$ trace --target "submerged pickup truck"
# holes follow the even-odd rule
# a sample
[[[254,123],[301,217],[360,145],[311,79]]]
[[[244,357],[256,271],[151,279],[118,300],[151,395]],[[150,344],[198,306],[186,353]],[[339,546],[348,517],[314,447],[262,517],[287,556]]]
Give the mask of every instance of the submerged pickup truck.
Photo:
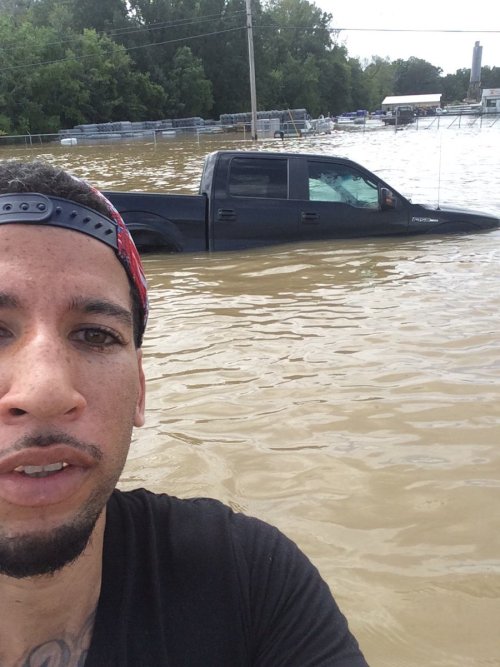
[[[205,159],[198,195],[126,192],[104,192],[121,214],[140,250],[161,250],[169,252],[240,249],[274,244],[338,238],[439,233],[467,233],[493,229],[500,227],[500,219],[491,215],[453,208],[435,208],[412,203],[383,180],[362,166],[348,159],[331,156],[280,152],[220,151],[209,154]]]

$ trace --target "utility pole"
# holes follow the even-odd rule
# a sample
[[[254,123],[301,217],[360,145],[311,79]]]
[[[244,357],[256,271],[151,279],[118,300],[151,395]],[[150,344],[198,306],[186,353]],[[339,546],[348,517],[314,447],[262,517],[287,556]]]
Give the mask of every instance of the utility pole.
[[[251,6],[251,0],[246,0],[247,29],[249,64],[250,87],[251,101],[251,137],[255,142],[257,139],[257,107],[256,96],[255,73],[252,21]]]

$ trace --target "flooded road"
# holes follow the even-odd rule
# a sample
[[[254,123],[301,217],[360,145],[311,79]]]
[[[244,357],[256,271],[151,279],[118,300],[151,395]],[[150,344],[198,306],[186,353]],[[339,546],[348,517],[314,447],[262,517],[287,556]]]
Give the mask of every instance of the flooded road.
[[[372,667],[475,667],[500,665],[500,232],[466,236],[347,240],[219,254],[145,256],[145,265],[151,290],[152,312],[144,349],[149,391],[146,427],[137,431],[121,484],[124,489],[142,486],[180,496],[211,496],[275,524],[299,543],[328,580]],[[450,203],[500,214],[500,124],[491,127],[338,133],[301,140],[260,142],[258,148],[340,154],[361,162],[415,201]],[[0,157],[44,157],[88,178],[102,188],[196,192],[204,154],[217,148],[253,148],[252,144],[228,137],[122,145],[1,149]]]

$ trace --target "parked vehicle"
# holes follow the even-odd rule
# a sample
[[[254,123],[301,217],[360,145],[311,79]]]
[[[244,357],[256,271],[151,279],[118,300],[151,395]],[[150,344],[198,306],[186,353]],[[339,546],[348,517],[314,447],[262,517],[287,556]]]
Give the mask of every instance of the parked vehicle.
[[[104,192],[122,215],[140,250],[159,249],[172,252],[239,249],[275,244],[347,237],[462,232],[468,233],[499,228],[500,219],[492,215],[465,210],[414,204],[377,176],[362,166],[346,158],[309,154],[245,151],[216,151],[206,156],[198,195],[125,192]]]
[[[292,121],[288,121],[284,122],[280,125],[280,129],[274,132],[274,138],[279,138],[283,139],[292,137],[293,138],[305,136],[315,133],[311,121],[304,119],[306,120]]]
[[[391,112],[389,111],[386,115],[382,117],[382,121],[387,125],[405,125],[413,123],[415,119],[415,112],[412,106],[408,105],[400,105]]]

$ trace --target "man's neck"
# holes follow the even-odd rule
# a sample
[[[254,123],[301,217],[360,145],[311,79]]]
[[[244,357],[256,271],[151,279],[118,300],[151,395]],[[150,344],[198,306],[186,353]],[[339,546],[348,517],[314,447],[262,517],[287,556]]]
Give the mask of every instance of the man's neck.
[[[81,667],[84,663],[92,636],[95,614],[100,592],[102,568],[102,556],[105,518],[104,511],[97,522],[87,547],[77,559],[54,574],[18,580],[5,576],[0,576],[0,667],[43,667],[50,664],[66,667]]]

